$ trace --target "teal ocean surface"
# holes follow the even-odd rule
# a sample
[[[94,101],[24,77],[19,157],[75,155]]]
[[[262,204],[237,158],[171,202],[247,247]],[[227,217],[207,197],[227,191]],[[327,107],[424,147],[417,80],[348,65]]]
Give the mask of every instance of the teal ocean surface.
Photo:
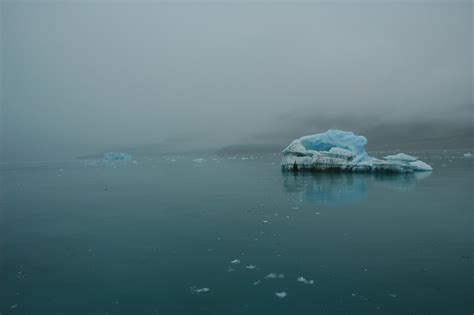
[[[281,173],[279,155],[141,157],[134,163],[108,165],[82,160],[50,163],[3,164],[1,172],[0,254],[0,314],[348,314],[472,314],[474,310],[474,262],[473,196],[474,158],[462,156],[465,151],[410,152],[433,166],[434,172],[392,175],[328,173],[310,174]],[[371,152],[376,157],[387,153]]]

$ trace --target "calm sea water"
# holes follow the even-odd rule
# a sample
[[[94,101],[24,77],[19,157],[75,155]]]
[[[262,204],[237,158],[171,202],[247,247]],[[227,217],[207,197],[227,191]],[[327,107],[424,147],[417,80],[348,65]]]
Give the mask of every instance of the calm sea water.
[[[406,175],[328,174],[296,175],[280,172],[279,155],[225,157],[191,156],[139,158],[136,164],[108,167],[79,161],[14,165],[3,165],[0,237],[0,314],[7,314],[472,314],[474,310],[473,190],[474,160],[457,151],[418,152],[421,158],[435,167],[434,172]],[[281,292],[287,293],[285,298],[276,297]],[[296,281],[301,276],[307,281]]]

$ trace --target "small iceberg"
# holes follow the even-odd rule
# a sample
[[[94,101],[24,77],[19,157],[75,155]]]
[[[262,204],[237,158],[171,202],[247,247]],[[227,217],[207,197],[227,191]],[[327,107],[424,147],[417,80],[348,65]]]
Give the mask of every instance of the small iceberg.
[[[276,292],[275,294],[278,298],[282,299],[286,297],[287,297],[287,293],[285,292]]]
[[[384,172],[407,173],[418,171],[431,171],[432,167],[417,158],[403,153],[387,156],[382,159],[370,157],[365,150],[365,145],[368,143],[366,138],[349,131],[333,130],[325,131],[327,132],[302,137],[293,141],[289,146],[282,151],[282,160],[281,165],[283,170],[298,171],[302,170],[319,171],[342,171],[365,172]]]
[[[267,275],[263,278],[268,279],[283,279],[285,276],[282,274],[271,273]]]
[[[118,152],[109,152],[104,154],[103,159],[104,162],[128,162],[132,161],[132,156],[126,153]]]
[[[314,284],[314,280],[308,280],[303,277],[298,277],[297,280],[299,282],[301,282],[305,284],[312,285]]]
[[[197,286],[193,286],[189,288],[191,289],[190,290],[192,294],[197,294],[206,293],[210,291],[210,289],[206,287],[200,288],[195,287]]]

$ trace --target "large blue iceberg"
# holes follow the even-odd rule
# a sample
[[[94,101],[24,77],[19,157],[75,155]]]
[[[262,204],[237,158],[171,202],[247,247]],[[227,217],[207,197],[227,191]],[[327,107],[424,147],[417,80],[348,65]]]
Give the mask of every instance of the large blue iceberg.
[[[432,167],[412,156],[402,153],[384,157],[384,159],[379,159],[369,156],[365,150],[365,145],[368,143],[366,138],[349,131],[333,130],[329,130],[323,133],[305,136],[295,140],[286,148],[282,152],[283,156],[281,164],[283,169],[296,171],[303,170],[312,170],[317,171],[332,170],[355,171],[376,171],[399,172],[404,173],[416,171],[431,171]]]

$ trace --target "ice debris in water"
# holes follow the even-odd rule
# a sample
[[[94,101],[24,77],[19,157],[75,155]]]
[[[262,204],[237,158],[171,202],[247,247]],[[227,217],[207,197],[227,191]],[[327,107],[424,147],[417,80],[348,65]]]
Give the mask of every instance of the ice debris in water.
[[[132,156],[126,153],[120,152],[109,152],[104,154],[103,159],[104,162],[128,162],[132,161]]]
[[[240,264],[240,260],[239,259],[235,259],[230,262],[232,264]]]
[[[256,268],[256,266],[254,265],[247,265],[249,266],[245,266],[245,268],[252,270]]]
[[[198,163],[202,163],[206,160],[202,158],[196,158],[198,159],[194,159],[193,162]]]
[[[298,277],[297,280],[299,282],[303,282],[301,283],[312,285],[314,284],[314,280],[308,280],[303,277]]]
[[[282,299],[286,297],[287,295],[287,293],[285,292],[276,292],[275,294],[278,298]]]
[[[210,291],[210,289],[206,287],[200,288],[195,287],[197,286],[194,286],[190,287],[190,289],[191,293],[196,294],[205,293]]]
[[[265,279],[277,279],[275,278],[283,279],[285,276],[282,274],[271,273],[267,275],[266,274]]]
[[[349,131],[333,130],[329,130],[323,133],[305,136],[295,140],[286,148],[282,152],[283,155],[281,165],[284,170],[300,171],[301,170],[314,170],[318,171],[333,170],[368,172],[372,171],[377,172],[391,172],[404,173],[416,171],[431,171],[432,167],[412,156],[402,153],[387,156],[383,159],[379,159],[369,156],[365,150],[365,145],[368,143],[366,138]]]
[[[473,157],[473,154],[471,153],[466,153],[462,155],[467,158]]]

